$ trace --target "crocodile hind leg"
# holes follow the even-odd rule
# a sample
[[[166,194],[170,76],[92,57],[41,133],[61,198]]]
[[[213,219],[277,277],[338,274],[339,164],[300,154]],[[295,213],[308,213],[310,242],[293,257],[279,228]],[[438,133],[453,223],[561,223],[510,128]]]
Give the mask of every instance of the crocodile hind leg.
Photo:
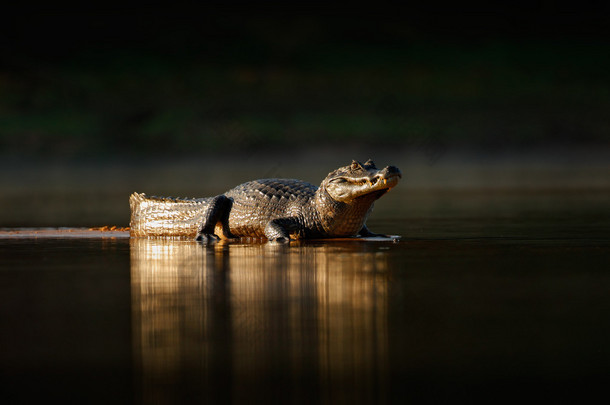
[[[229,229],[228,220],[232,205],[232,200],[224,195],[220,195],[213,198],[210,202],[198,230],[196,240],[204,242],[209,242],[220,239],[214,232],[217,224],[220,223],[222,227],[223,236],[227,238],[234,238]]]

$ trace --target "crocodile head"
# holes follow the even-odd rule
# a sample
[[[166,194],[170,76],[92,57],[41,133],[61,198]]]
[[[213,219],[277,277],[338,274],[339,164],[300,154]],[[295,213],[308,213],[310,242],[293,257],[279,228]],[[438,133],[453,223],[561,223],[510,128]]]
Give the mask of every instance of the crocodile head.
[[[396,166],[388,166],[382,169],[378,169],[375,165],[373,161],[369,159],[366,163],[363,164],[355,160],[349,165],[338,169],[330,173],[322,183],[321,188],[325,189],[334,200],[347,203],[351,202],[361,197],[367,196],[376,199],[380,197],[396,185],[401,177],[401,172]]]

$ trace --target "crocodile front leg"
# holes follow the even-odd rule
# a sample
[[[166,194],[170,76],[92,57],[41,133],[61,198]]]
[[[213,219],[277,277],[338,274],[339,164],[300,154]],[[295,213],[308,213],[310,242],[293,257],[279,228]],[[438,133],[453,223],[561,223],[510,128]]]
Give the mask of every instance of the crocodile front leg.
[[[266,238],[270,241],[285,243],[290,241],[290,234],[298,230],[300,225],[298,219],[295,217],[290,217],[286,218],[280,218],[272,220],[266,225],[264,232]]]
[[[388,235],[375,233],[369,230],[367,226],[365,225],[364,224],[362,228],[359,232],[358,235],[364,237],[384,237],[388,238],[389,237]]]
[[[206,243],[220,238],[214,233],[216,225],[221,222],[224,236],[228,238],[234,238],[229,229],[228,220],[232,205],[232,200],[224,195],[220,195],[213,198],[210,202],[198,230],[196,240]]]

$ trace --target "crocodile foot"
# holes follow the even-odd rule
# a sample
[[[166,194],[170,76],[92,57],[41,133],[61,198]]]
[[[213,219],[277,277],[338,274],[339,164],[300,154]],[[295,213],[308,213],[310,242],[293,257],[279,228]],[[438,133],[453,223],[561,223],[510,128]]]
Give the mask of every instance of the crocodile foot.
[[[213,243],[219,240],[219,237],[214,234],[200,233],[196,238],[195,240],[204,244]]]
[[[281,236],[280,237],[269,239],[269,242],[282,243],[288,243],[292,240],[289,237]]]

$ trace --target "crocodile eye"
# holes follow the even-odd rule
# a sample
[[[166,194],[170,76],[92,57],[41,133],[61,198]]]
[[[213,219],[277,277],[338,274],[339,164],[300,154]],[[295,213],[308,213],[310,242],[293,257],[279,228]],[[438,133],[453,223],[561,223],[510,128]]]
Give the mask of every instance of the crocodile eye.
[[[351,170],[363,169],[361,163],[355,160],[353,160],[351,166]]]
[[[339,184],[344,183],[347,181],[343,178],[336,178],[331,180],[332,183],[337,183]]]
[[[376,165],[375,164],[372,160],[373,159],[368,159],[365,164],[365,166],[369,167],[373,169],[377,169]]]

